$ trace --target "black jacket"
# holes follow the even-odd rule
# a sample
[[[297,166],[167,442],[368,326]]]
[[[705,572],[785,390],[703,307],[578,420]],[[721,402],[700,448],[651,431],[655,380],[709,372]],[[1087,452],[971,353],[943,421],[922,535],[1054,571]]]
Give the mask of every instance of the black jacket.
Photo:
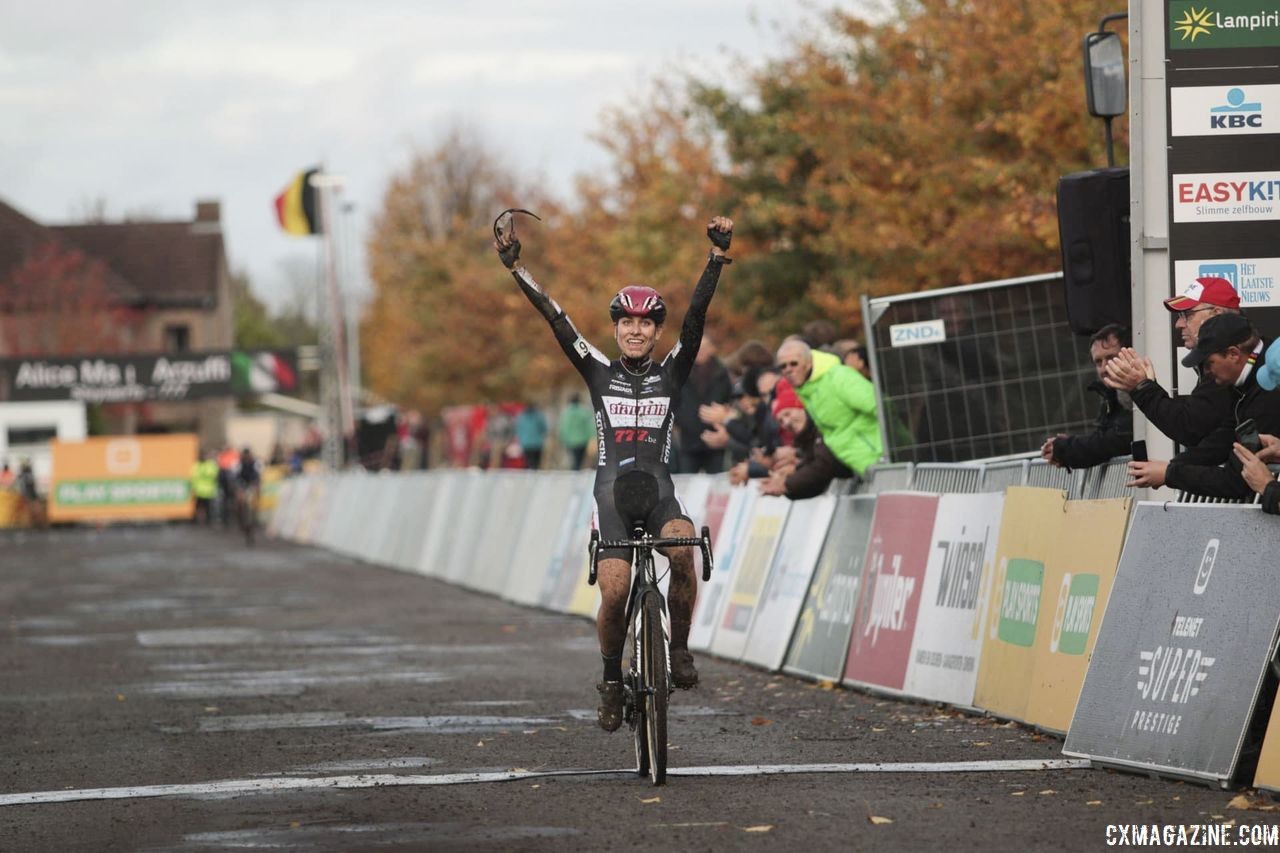
[[[1231,426],[1232,405],[1236,402],[1230,388],[1218,385],[1209,374],[1203,372],[1191,394],[1173,397],[1154,380],[1144,380],[1131,393],[1134,404],[1159,431],[1184,447],[1191,448],[1200,444],[1223,425]]]
[[[1231,442],[1234,438],[1234,426],[1250,418],[1255,420],[1258,432],[1274,434],[1280,431],[1280,391],[1267,392],[1257,384],[1255,366],[1241,387],[1222,386],[1232,401],[1229,438],[1223,438],[1224,447],[1220,461],[1225,462],[1225,466],[1199,463],[1188,457],[1191,452],[1177,455],[1168,465],[1165,481],[1168,487],[1199,495],[1229,498],[1245,498],[1253,496],[1253,492],[1241,475],[1241,465],[1231,451]]]
[[[1267,484],[1262,494],[1261,502],[1263,511],[1272,514],[1280,514],[1280,481],[1273,480],[1271,483]]]
[[[684,452],[700,452],[708,449],[700,435],[708,426],[697,416],[700,405],[715,403],[729,403],[732,390],[732,382],[726,367],[718,357],[714,357],[701,365],[695,362],[680,395],[674,414],[674,423],[678,432],[679,449]]]
[[[1095,380],[1087,388],[1101,397],[1102,403],[1092,432],[1080,435],[1068,436],[1056,439],[1053,444],[1053,460],[1070,469],[1092,467],[1106,462],[1112,458],[1130,454],[1133,437],[1132,413],[1120,404],[1117,391]]]

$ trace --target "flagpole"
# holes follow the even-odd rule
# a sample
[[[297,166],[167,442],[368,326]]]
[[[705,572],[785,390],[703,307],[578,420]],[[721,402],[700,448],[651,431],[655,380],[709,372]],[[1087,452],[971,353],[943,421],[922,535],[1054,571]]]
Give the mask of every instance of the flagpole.
[[[354,439],[354,415],[349,380],[343,304],[339,287],[335,240],[336,222],[333,194],[341,189],[344,178],[319,171],[310,178],[311,184],[319,191],[321,211],[321,228],[325,258],[328,317],[328,335],[332,343],[330,350],[330,369],[335,369],[337,381],[337,434],[330,439],[333,445],[326,448],[332,467],[341,468],[343,457],[341,449],[347,439]]]

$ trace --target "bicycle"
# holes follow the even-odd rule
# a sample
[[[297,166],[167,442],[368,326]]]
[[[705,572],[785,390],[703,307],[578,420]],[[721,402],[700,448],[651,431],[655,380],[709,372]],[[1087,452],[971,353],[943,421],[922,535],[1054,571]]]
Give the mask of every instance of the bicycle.
[[[624,673],[624,720],[633,731],[638,777],[649,776],[655,786],[664,784],[667,766],[667,715],[671,686],[669,655],[670,632],[666,601],[660,590],[654,557],[656,548],[699,546],[703,559],[703,582],[708,581],[713,568],[709,528],[704,526],[699,537],[654,537],[646,532],[643,521],[658,503],[658,484],[652,476],[641,472],[630,472],[615,481],[615,505],[624,518],[632,519],[633,532],[631,540],[601,540],[598,529],[592,531],[589,546],[590,565],[588,583],[595,586],[600,549],[632,549],[633,581],[626,609],[626,623],[631,626],[632,653],[628,672]]]
[[[257,506],[259,490],[258,485],[240,485],[236,492],[237,510],[237,521],[245,537],[246,544],[252,546],[254,542],[255,531],[257,524]]]

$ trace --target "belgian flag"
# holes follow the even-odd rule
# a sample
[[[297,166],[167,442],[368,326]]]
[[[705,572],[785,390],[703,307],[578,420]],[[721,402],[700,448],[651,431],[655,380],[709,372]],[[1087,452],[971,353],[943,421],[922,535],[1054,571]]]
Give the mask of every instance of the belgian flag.
[[[297,235],[310,235],[322,233],[323,228],[320,218],[318,191],[310,182],[311,177],[319,172],[319,168],[313,168],[298,174],[275,199],[274,204],[278,220],[281,226],[287,233]]]

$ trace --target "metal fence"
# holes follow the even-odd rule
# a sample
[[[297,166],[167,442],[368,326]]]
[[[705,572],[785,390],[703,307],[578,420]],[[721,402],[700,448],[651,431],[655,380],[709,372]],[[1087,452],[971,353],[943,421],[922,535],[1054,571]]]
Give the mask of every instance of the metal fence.
[[[1093,377],[1087,339],[1073,335],[1068,328],[1062,274],[1050,274],[895,296],[863,299],[863,310],[885,444],[885,458],[892,462],[956,462],[1034,452],[1049,434],[1082,432],[1091,425],[1097,405],[1085,389]]]

